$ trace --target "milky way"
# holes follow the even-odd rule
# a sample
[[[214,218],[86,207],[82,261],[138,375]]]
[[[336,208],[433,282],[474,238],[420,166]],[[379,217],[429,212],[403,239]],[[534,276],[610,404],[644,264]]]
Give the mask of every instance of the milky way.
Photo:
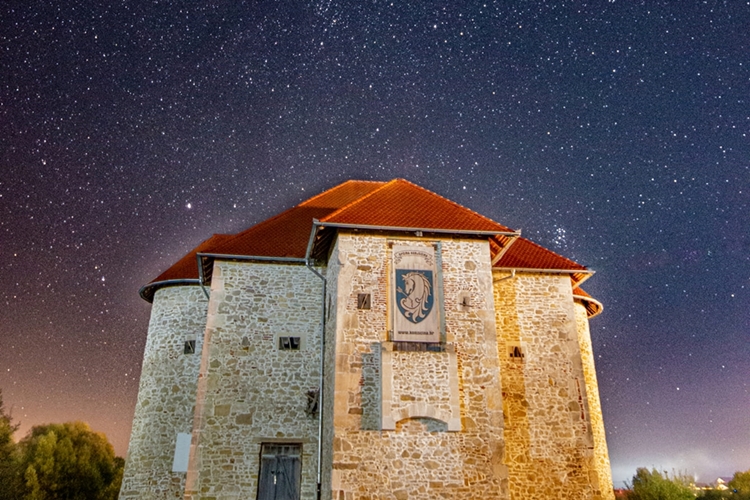
[[[33,424],[81,419],[107,434],[121,455],[126,452],[150,310],[137,290],[211,234],[237,232],[346,179],[408,179],[487,216],[598,272],[584,287],[606,307],[591,325],[614,479],[619,486],[639,465],[681,470],[707,481],[750,468],[750,93],[750,2],[518,2],[450,2],[426,7],[419,2],[155,2],[9,1],[0,6],[0,302],[0,389],[23,433]]]

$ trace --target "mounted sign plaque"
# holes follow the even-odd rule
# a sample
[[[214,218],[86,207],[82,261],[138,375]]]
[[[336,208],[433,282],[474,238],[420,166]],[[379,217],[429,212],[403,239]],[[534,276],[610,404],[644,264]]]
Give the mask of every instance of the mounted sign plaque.
[[[434,247],[416,246],[406,246],[394,244],[392,248],[393,270],[391,285],[392,306],[391,310],[392,326],[392,340],[404,342],[440,342],[439,300],[436,279],[439,275],[437,271],[435,251]]]

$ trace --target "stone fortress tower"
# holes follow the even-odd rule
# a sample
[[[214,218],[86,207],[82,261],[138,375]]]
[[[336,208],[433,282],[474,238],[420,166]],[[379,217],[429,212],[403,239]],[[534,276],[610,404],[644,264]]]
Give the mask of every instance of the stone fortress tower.
[[[121,499],[432,499],[613,499],[612,483],[587,320],[601,312],[603,306],[579,287],[593,272],[521,237],[519,233],[409,182],[397,178],[389,182],[348,181],[235,235],[214,235],[141,290],[141,296],[153,304]]]

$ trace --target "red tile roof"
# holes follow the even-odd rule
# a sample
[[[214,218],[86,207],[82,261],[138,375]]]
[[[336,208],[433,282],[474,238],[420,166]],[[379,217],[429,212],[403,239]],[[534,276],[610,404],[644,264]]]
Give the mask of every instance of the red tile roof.
[[[512,232],[512,230],[492,220],[421,187],[402,179],[395,179],[368,194],[352,202],[322,219],[321,222],[370,226],[400,227],[465,231],[490,231],[499,233]]]
[[[173,280],[198,278],[198,274],[196,257],[196,253],[202,252],[206,252],[217,245],[234,237],[233,235],[215,234],[208,239],[204,241],[156,278],[153,282],[159,282]]]
[[[322,227],[315,241],[319,248],[318,255],[324,255],[337,227],[348,225],[360,227],[405,228],[443,232],[492,232],[490,243],[492,255],[501,255],[494,268],[554,270],[570,273],[575,287],[591,274],[585,267],[525,239],[512,234],[511,229],[421,187],[402,179],[395,179],[389,182],[361,181],[347,181],[307,200],[298,205],[235,235],[215,235],[202,243],[140,291],[144,299],[151,301],[156,290],[161,286],[169,286],[168,281],[198,279],[197,254],[305,258],[314,218],[319,220]]]
[[[547,249],[523,237],[519,237],[514,239],[500,258],[493,266],[493,268],[539,270],[565,272],[570,274],[574,285],[578,286],[593,274],[586,267]],[[492,237],[495,243],[499,242],[498,237]]]
[[[301,203],[300,206],[317,207],[322,207],[329,208],[333,211],[337,210],[361,198],[378,189],[386,183],[379,181],[368,181],[350,180],[343,183],[313,197]]]
[[[167,281],[198,279],[199,275],[196,253],[277,257],[305,257],[313,219],[320,219],[385,184],[384,182],[350,180],[332,188],[305,201],[298,205],[235,235],[215,235],[200,244],[150,283],[141,289],[141,296],[151,303],[155,291]]]
[[[147,285],[140,290],[140,296],[149,302],[153,301],[153,296],[158,288],[172,284],[179,284],[187,280],[195,280],[199,279],[196,254],[202,252],[206,252],[217,245],[232,238],[234,235],[215,234],[204,241]]]
[[[571,260],[561,256],[523,237],[518,237],[511,245],[494,267],[511,268],[544,269],[567,270],[571,271],[578,270],[586,270],[586,267],[576,263]]]
[[[210,253],[219,254],[257,256],[303,258],[305,255],[313,220],[323,218],[349,203],[379,188],[384,183],[367,181],[347,181],[292,208],[237,234],[231,239],[211,249]]]

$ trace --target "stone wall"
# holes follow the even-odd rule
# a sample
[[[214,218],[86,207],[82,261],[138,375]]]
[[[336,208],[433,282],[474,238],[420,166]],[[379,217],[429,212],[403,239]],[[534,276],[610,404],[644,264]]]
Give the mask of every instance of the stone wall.
[[[201,363],[191,457],[185,498],[230,500],[256,498],[261,443],[299,443],[302,447],[302,467],[301,490],[302,498],[315,498],[317,488],[318,418],[307,413],[307,392],[319,388],[322,302],[322,280],[303,265],[216,261],[214,265],[203,355]],[[300,350],[279,350],[279,336],[296,336],[302,339]]]
[[[327,342],[335,343],[334,416],[323,421],[332,437],[331,490],[325,489],[326,497],[339,500],[427,498],[507,498],[507,472],[503,464],[503,425],[501,392],[499,382],[489,250],[487,241],[447,239],[409,242],[432,248],[436,243],[442,258],[441,270],[444,280],[444,309],[448,352],[391,352],[387,337],[388,321],[389,239],[381,237],[340,234],[329,263],[329,294],[335,294],[335,314],[329,314]],[[391,413],[396,427],[392,431],[372,426],[389,411],[380,407],[380,395],[388,385],[392,391]],[[371,293],[371,310],[357,310],[357,293]],[[388,353],[395,364],[387,374],[383,353]],[[459,305],[467,295],[471,307]],[[449,385],[455,380],[455,392]],[[457,423],[449,427],[454,417]]]
[[[321,343],[323,281],[310,270],[299,264],[215,261],[209,302],[198,286],[162,288],[155,295],[129,452],[120,498],[168,498],[237,500],[256,497],[262,443],[296,443],[302,447],[301,498],[316,498],[319,418],[307,412],[307,393],[319,388],[321,347],[326,348],[322,402],[322,498],[344,500],[426,498],[477,499],[613,499],[612,485],[585,307],[574,302],[569,276],[539,273],[519,273],[514,277],[491,269],[487,240],[446,238],[396,238],[340,232],[327,265],[325,347]],[[437,290],[443,341],[438,350],[407,351],[388,337],[392,243],[406,243],[435,250],[438,264]],[[177,433],[193,433],[188,472],[171,472]],[[279,350],[279,336],[301,337],[300,350]],[[358,309],[358,294],[371,294],[370,309]],[[185,340],[196,340],[196,354],[184,354]]]
[[[148,498],[181,498],[185,482],[185,472],[172,472],[177,433],[191,433],[201,347],[206,318],[207,302],[206,297],[198,286],[175,286],[158,290],[154,298],[145,349],[137,402],[121,491],[119,499]],[[185,354],[185,340],[196,340],[196,353]]]
[[[405,352],[393,351],[393,343],[383,342],[380,356],[381,368],[382,429],[392,430],[396,428],[397,422],[410,418],[431,418],[444,423],[446,430],[455,431],[461,430],[460,398],[457,355],[453,344],[446,345],[446,352]]]
[[[595,470],[599,486],[602,493],[602,498],[609,500],[614,500],[613,485],[604,424],[599,394],[594,357],[590,333],[588,317],[585,306],[576,301],[575,308],[579,345],[582,360],[590,419],[594,444],[594,452]]]
[[[503,279],[508,273],[496,272],[494,289],[499,339],[498,348],[506,417],[505,435],[511,499],[543,498],[572,500],[610,498],[608,491],[603,494],[599,482],[586,392],[587,386],[582,365],[570,278],[566,275],[553,275],[521,273],[510,279]]]

